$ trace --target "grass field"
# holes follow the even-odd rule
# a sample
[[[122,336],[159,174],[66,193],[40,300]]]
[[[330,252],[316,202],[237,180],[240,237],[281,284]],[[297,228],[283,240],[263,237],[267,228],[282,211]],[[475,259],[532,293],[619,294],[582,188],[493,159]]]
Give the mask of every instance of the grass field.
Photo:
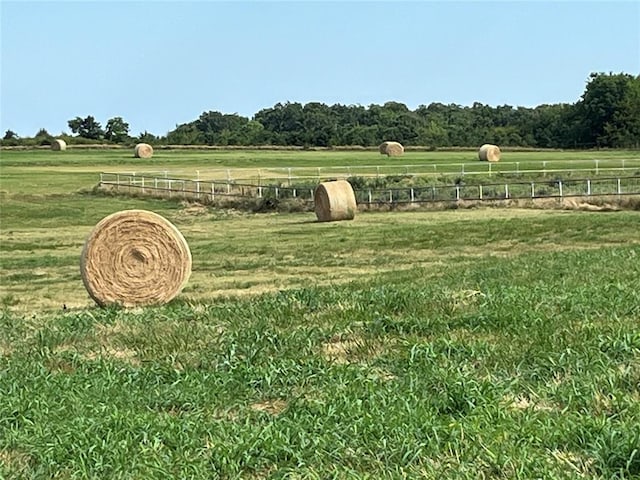
[[[216,161],[219,168],[263,168],[335,166],[392,162],[367,152],[265,152],[158,152],[152,161],[136,163],[123,152],[1,152],[0,311],[0,478],[639,478],[640,472],[640,266],[639,211],[600,212],[487,208],[407,212],[363,212],[352,222],[316,223],[314,213],[252,214],[158,200],[90,195],[100,170],[181,168],[199,170]],[[126,208],[147,208],[168,217],[181,230],[193,251],[193,275],[183,294],[167,306],[132,310],[95,308],[82,285],[78,268],[80,250],[88,232],[105,215]],[[589,160],[588,154],[570,153],[554,161]],[[454,163],[468,153],[446,152],[444,160]],[[550,153],[521,153],[533,162]],[[631,152],[606,152],[612,157],[634,156]]]

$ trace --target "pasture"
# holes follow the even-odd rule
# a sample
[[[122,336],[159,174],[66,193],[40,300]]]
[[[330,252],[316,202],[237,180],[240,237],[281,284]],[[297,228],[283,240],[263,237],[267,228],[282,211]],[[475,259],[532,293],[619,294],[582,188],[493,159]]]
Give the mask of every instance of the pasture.
[[[282,169],[405,164],[451,166],[475,161],[475,152],[408,152],[399,161],[373,152],[209,151],[156,151],[152,160],[133,159],[130,151],[3,151],[0,166],[1,223],[0,240],[0,478],[633,478],[640,475],[640,240],[637,236],[640,212],[480,208],[436,211],[360,212],[353,222],[316,223],[314,213],[260,214],[217,209],[176,201],[94,195],[99,171],[171,172],[176,175],[227,175],[226,170],[278,174]],[[82,245],[91,228],[105,215],[127,208],[145,208],[165,216],[182,231],[193,253],[193,276],[181,296],[166,306],[129,310],[94,307],[82,285],[78,264]],[[640,162],[638,152],[508,152],[502,156],[522,169],[541,161],[562,169],[581,162]]]

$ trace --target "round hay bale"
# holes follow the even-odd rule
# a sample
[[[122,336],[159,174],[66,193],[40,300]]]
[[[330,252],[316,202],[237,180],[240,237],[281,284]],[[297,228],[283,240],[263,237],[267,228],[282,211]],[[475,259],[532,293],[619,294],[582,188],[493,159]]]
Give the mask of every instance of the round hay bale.
[[[403,155],[404,151],[404,147],[399,142],[391,141],[386,141],[381,144],[379,148],[381,154],[385,154],[388,156],[399,156]]]
[[[65,141],[61,139],[53,139],[51,143],[51,149],[55,151],[65,151],[67,146]]]
[[[479,159],[482,161],[496,162],[500,160],[501,154],[500,148],[498,146],[490,144],[485,144],[480,147],[478,153]]]
[[[151,158],[153,155],[153,149],[151,145],[144,143],[138,143],[135,147],[134,152],[134,156],[137,158]]]
[[[315,210],[318,221],[322,222],[329,221],[352,220],[354,219],[357,207],[354,191],[350,183],[344,180],[321,182],[316,188],[314,194],[314,198]]]
[[[82,251],[80,268],[83,282],[90,296],[101,306],[116,304],[126,307],[132,307],[166,303],[178,295],[186,284],[191,273],[192,259],[190,250],[186,241],[178,229],[162,216],[145,210],[125,210],[107,216],[96,225],[86,240]]]

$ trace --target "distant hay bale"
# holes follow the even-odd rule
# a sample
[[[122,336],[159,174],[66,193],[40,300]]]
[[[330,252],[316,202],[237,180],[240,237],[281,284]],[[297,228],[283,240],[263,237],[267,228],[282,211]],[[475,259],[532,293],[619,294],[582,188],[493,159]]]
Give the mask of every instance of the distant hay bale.
[[[124,210],[107,216],[98,223],[89,235],[82,250],[80,266],[82,280],[89,294],[100,306],[117,305],[128,307],[162,304],[168,302],[180,293],[186,284],[191,274],[192,258],[188,244],[178,229],[162,216],[145,210]]]
[[[352,220],[354,219],[357,207],[354,191],[350,183],[344,180],[321,182],[314,191],[314,198],[315,210],[318,221],[323,222],[329,221]]]
[[[51,149],[55,151],[65,151],[67,146],[65,141],[61,139],[53,139],[51,143]]]
[[[153,149],[151,145],[144,143],[139,143],[135,146],[134,155],[137,158],[151,158],[153,154]]]
[[[485,144],[480,147],[478,153],[479,159],[482,161],[496,162],[500,160],[501,154],[500,148],[498,146],[490,144]]]
[[[399,156],[403,155],[404,151],[404,147],[399,142],[391,141],[386,141],[379,146],[379,150],[381,154],[385,154],[388,156]]]

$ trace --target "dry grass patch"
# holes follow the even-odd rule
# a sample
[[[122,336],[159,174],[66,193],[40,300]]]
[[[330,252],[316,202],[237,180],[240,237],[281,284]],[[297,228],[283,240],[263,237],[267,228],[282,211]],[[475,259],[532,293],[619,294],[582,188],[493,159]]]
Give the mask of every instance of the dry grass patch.
[[[0,357],[6,357],[10,356],[13,352],[14,351],[11,345],[6,344],[2,342],[0,342]]]
[[[528,410],[530,409],[534,411],[560,411],[560,408],[542,399],[532,399],[525,395],[519,395],[515,396],[507,395],[503,398],[503,402],[510,410]]]
[[[141,363],[138,357],[138,353],[134,350],[124,347],[109,347],[111,346],[100,349],[99,351],[90,351],[82,356],[88,360],[109,359],[116,359],[132,366],[139,367]]]
[[[337,334],[321,345],[321,356],[327,361],[338,365],[357,363],[369,361],[378,357],[384,353],[387,349],[396,344],[393,339],[378,340],[366,339],[354,334]]]
[[[579,454],[575,452],[563,450],[551,450],[551,454],[553,458],[566,467],[568,467],[581,477],[588,478],[592,478],[594,460]]]
[[[351,363],[352,353],[362,345],[362,342],[357,339],[345,339],[338,335],[336,335],[327,342],[322,345],[322,355],[325,360],[338,364],[346,364]]]
[[[250,405],[250,408],[255,411],[265,412],[270,414],[276,416],[280,414],[287,408],[288,404],[285,400],[281,399],[269,399],[263,401],[254,403]]]
[[[26,474],[32,461],[31,457],[27,454],[14,449],[7,449],[3,450],[0,450],[0,463],[12,469],[15,473]]]

